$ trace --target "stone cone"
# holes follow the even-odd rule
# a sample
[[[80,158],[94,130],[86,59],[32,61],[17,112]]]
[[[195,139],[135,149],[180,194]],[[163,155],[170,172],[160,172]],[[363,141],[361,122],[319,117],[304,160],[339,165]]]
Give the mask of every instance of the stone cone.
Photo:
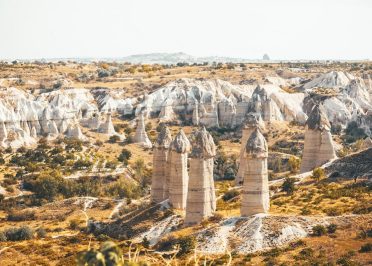
[[[104,123],[103,123],[99,126],[97,131],[101,133],[103,133],[112,136],[117,134],[115,130],[112,122],[111,115],[109,112],[106,117],[106,119]]]
[[[244,160],[244,156],[245,152],[246,144],[249,138],[252,133],[256,128],[260,128],[262,130],[265,128],[264,124],[260,117],[253,114],[248,114],[246,118],[243,123],[241,145],[240,153],[239,158],[239,166],[238,171],[235,182],[235,185],[239,186],[243,184],[245,167]]]
[[[216,208],[216,200],[213,173],[213,159],[216,154],[216,147],[210,134],[204,128],[196,133],[192,148],[192,151],[190,155],[190,173],[187,199],[185,223],[186,225],[190,225],[199,223],[204,219],[212,215]]]
[[[143,113],[141,113],[138,119],[137,126],[134,138],[134,142],[139,144],[146,148],[152,148],[152,144],[148,137],[146,132],[145,129],[145,123]]]
[[[242,192],[241,215],[246,216],[262,213],[267,213],[270,205],[269,192],[267,163],[268,153],[268,147],[265,139],[258,128],[256,128],[247,141],[244,156],[244,163],[246,167],[244,175],[244,179]]]
[[[154,146],[153,161],[153,169],[151,191],[151,197],[152,201],[158,203],[168,198],[169,196],[169,189],[170,169],[170,165],[169,154],[170,156],[169,148],[172,141],[171,133],[168,127],[164,126],[159,134],[158,138]]]
[[[189,178],[187,169],[188,153],[190,150],[190,143],[182,129],[181,129],[172,142],[170,146],[170,156],[169,161],[170,166],[169,189],[169,201],[172,206],[177,209],[184,209],[186,206],[187,195]]]
[[[305,139],[304,148],[300,171],[302,173],[310,171],[317,167],[318,167],[330,160],[336,158],[335,149],[333,143],[332,137],[330,131],[331,126],[325,114],[319,105],[315,105],[312,110],[306,122],[305,129]]]

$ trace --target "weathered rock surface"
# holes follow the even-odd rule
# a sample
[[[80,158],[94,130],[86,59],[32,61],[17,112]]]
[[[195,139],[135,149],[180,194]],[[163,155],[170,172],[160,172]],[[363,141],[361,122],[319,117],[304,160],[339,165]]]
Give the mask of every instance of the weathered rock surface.
[[[171,133],[168,127],[164,126],[159,134],[158,138],[154,145],[153,162],[152,184],[151,187],[151,198],[153,202],[161,202],[169,197],[170,168],[170,153],[169,149],[172,141]]]
[[[260,128],[261,131],[265,129],[265,126],[259,114],[258,117],[252,113],[248,114],[244,122],[243,123],[242,131],[241,146],[239,158],[239,167],[235,182],[236,185],[242,185],[245,173],[244,155],[245,153],[246,145],[247,141],[252,133],[256,128]]]
[[[301,163],[301,167],[300,172],[302,173],[310,171],[316,167],[320,166],[336,157],[332,137],[330,131],[330,124],[325,114],[319,105],[315,105],[310,114],[305,127],[305,139],[303,155]]]
[[[187,167],[188,156],[191,146],[189,141],[182,129],[175,137],[170,146],[170,159],[169,157],[170,165],[169,192],[169,202],[171,206],[177,209],[185,209],[186,205],[189,177]]]
[[[252,132],[246,143],[242,164],[245,165],[244,177],[242,193],[241,214],[243,216],[247,216],[260,213],[267,213],[269,209],[270,205],[269,193],[267,160],[268,156],[268,148],[267,143],[264,137],[261,133],[258,127]]]
[[[192,150],[190,156],[190,174],[188,188],[185,223],[187,225],[200,223],[204,219],[212,215],[216,208],[216,199],[213,175],[213,159],[216,154],[216,147],[210,134],[204,128],[196,132],[192,146]]]
[[[368,178],[370,181],[372,178],[372,147],[362,151],[336,160],[331,164],[325,168],[326,173],[331,177],[339,178]]]
[[[145,120],[143,114],[141,114],[138,119],[137,121],[137,125],[135,134],[134,139],[134,143],[137,143],[146,148],[152,148],[152,144],[147,135],[145,128]]]

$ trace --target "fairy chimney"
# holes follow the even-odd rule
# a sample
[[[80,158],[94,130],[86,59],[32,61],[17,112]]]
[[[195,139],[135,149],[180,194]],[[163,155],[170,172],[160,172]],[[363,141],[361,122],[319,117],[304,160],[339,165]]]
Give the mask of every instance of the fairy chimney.
[[[152,201],[158,203],[168,198],[169,194],[169,175],[170,173],[169,168],[170,164],[169,155],[169,148],[172,141],[171,133],[168,127],[164,126],[159,134],[154,146],[153,161],[153,169],[151,191],[151,197]]]
[[[189,178],[187,168],[188,153],[190,150],[190,143],[182,129],[181,129],[172,142],[171,141],[170,149],[169,168],[170,166],[169,185],[169,201],[171,206],[177,209],[185,209],[186,205]]]
[[[145,128],[145,123],[143,113],[141,113],[139,117],[137,122],[137,126],[134,138],[134,143],[138,143],[144,147],[147,148],[152,148],[152,144],[147,135]]]
[[[259,115],[257,119],[257,116],[253,114],[248,114],[244,122],[243,123],[242,133],[241,146],[239,158],[239,165],[238,172],[236,177],[235,184],[239,186],[243,184],[244,174],[245,170],[244,157],[246,145],[247,141],[252,133],[256,128],[261,128],[259,129],[263,130],[265,126],[263,121],[262,121],[260,116]]]
[[[267,163],[268,151],[267,143],[259,128],[256,128],[248,139],[246,143],[244,157],[244,163],[246,166],[244,173],[244,179],[242,191],[241,216],[247,216],[262,213],[267,213],[270,205],[269,196],[268,173]]]
[[[196,132],[192,147],[192,151],[190,155],[190,173],[187,199],[185,223],[188,225],[200,223],[204,219],[212,215],[216,208],[216,200],[213,173],[213,159],[216,154],[216,147],[211,136],[204,127],[201,131]]]
[[[319,105],[315,105],[312,110],[306,122],[305,129],[305,135],[304,148],[301,166],[300,171],[302,173],[310,171],[315,168],[320,166],[332,159],[336,158],[332,137],[330,131],[331,126],[325,114]]]

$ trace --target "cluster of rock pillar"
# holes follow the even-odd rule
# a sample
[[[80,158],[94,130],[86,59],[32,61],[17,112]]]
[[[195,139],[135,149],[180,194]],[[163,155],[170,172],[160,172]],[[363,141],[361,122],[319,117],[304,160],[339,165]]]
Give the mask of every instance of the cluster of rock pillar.
[[[153,163],[153,176],[151,194],[153,202],[160,202],[169,199],[169,203],[173,208],[186,210],[185,224],[195,224],[212,215],[216,208],[216,200],[213,176],[213,158],[216,153],[216,147],[210,134],[203,128],[195,133],[192,147],[182,128],[172,141],[170,132],[168,128],[164,126],[161,131],[155,144]],[[188,155],[190,152],[190,168],[188,172]]]
[[[332,138],[330,131],[331,127],[327,117],[319,105],[315,105],[311,111],[305,125],[305,138],[303,155],[300,170],[301,174],[302,173],[310,171],[315,168],[320,166],[327,162],[336,157],[335,151]]]

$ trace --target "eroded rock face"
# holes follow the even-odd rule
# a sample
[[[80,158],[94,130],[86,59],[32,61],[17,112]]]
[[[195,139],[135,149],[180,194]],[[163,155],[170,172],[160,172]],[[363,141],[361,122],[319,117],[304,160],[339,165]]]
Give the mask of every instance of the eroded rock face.
[[[336,157],[332,137],[330,131],[330,124],[323,110],[319,105],[315,105],[310,114],[305,127],[305,139],[304,148],[300,171],[303,173],[311,170],[322,165],[328,161],[332,160]]]
[[[145,100],[137,106],[136,113],[138,114],[144,110],[151,116],[160,113],[159,118],[162,119],[172,117],[175,119],[180,115],[188,114],[192,120],[194,125],[203,125],[207,127],[235,127],[240,125],[249,111],[260,113],[264,121],[280,120],[297,121],[304,123],[307,117],[303,112],[301,107],[304,94],[300,93],[289,94],[281,90],[279,86],[272,84],[266,84],[256,87],[253,85],[233,85],[227,82],[219,80],[189,79],[181,79],[170,83],[145,97]]]
[[[267,160],[268,156],[268,149],[266,140],[257,127],[252,133],[246,142],[245,151],[243,159],[243,165],[245,165],[244,177],[242,193],[241,216],[247,216],[260,213],[267,213],[269,209],[270,203],[269,195],[268,174]]]
[[[189,141],[182,129],[175,137],[170,146],[170,159],[169,157],[170,165],[169,192],[169,202],[171,206],[177,209],[186,209],[186,204],[188,187],[189,177],[187,167],[188,154],[191,146]]]
[[[190,176],[189,180],[186,210],[185,224],[189,225],[199,223],[204,219],[212,215],[216,208],[216,200],[213,176],[213,159],[216,154],[216,147],[210,134],[204,128],[195,133],[195,138],[192,147],[192,151],[190,155]]]
[[[170,153],[169,149],[172,141],[171,133],[168,127],[164,126],[159,134],[158,138],[154,145],[153,162],[153,169],[151,191],[151,197],[152,201],[157,203],[161,202],[169,197],[170,168],[171,167],[170,160]]]
[[[137,122],[137,126],[134,138],[134,142],[137,143],[146,148],[152,148],[152,144],[148,137],[146,132],[145,129],[145,122],[143,114],[141,114],[138,119]]]

